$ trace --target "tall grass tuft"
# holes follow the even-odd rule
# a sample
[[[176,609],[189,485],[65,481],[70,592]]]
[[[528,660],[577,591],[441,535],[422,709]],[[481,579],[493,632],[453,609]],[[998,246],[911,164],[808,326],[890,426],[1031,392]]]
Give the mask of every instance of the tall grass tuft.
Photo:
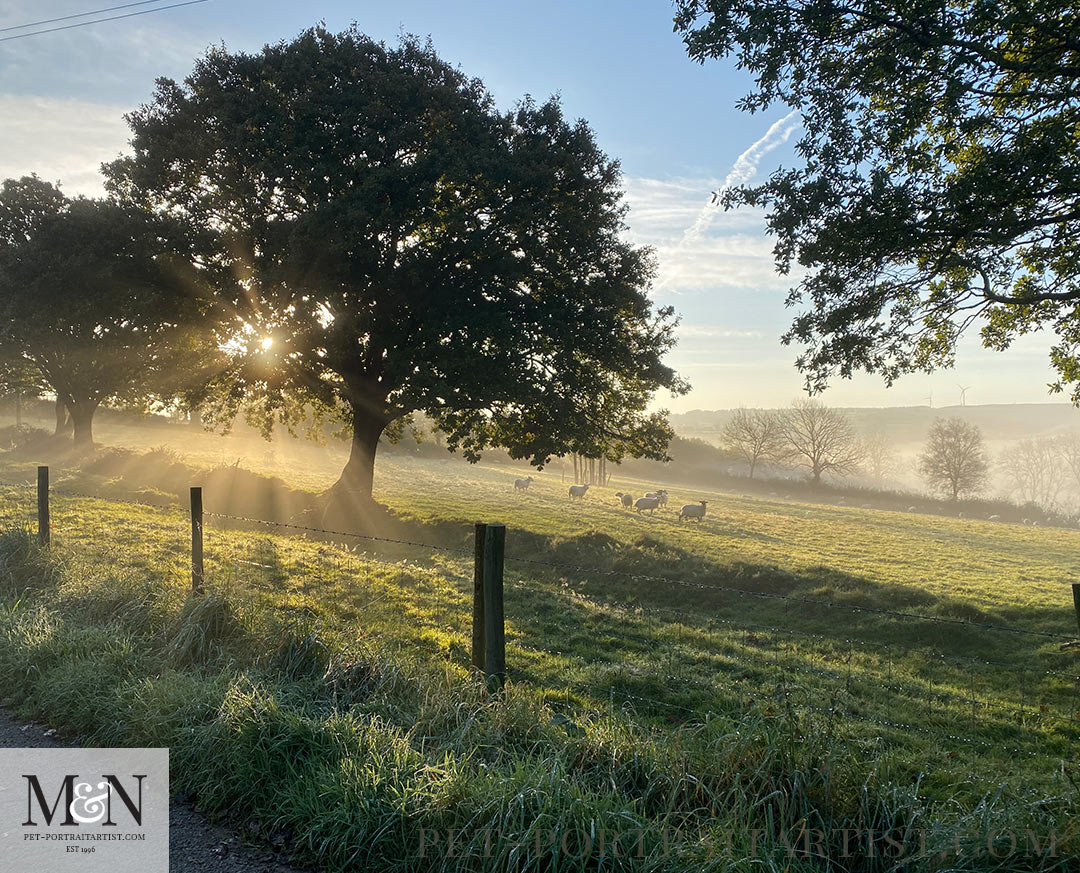
[[[171,663],[179,667],[205,665],[223,656],[232,648],[239,648],[248,632],[237,616],[234,606],[220,594],[211,592],[201,597],[188,599],[168,633],[165,655]]]
[[[7,529],[0,534],[0,594],[6,597],[19,597],[25,594],[55,587],[61,579],[61,563],[52,550],[38,546],[35,534],[27,527]]]

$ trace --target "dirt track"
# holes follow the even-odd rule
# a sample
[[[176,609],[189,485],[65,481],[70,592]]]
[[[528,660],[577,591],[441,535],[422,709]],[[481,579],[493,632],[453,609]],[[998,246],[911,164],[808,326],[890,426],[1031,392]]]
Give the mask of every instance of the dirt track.
[[[245,845],[235,832],[206,822],[189,804],[174,798],[170,803],[170,873],[295,873],[294,869],[281,863],[267,849]],[[70,745],[74,744],[50,733],[46,735],[47,728],[43,725],[15,720],[7,710],[0,709],[0,747],[32,748]]]

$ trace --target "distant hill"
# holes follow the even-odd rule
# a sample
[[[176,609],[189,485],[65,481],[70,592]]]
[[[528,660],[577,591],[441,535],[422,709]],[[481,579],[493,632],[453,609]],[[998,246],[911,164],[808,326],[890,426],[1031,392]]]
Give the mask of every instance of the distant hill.
[[[979,426],[986,441],[1003,442],[1080,429],[1080,410],[1066,402],[1056,403],[1000,404],[936,407],[921,406],[903,407],[865,407],[845,408],[856,428],[863,432],[883,431],[898,445],[924,442],[931,423],[939,417],[958,417]],[[714,443],[724,425],[730,418],[734,410],[696,410],[671,416],[671,422],[678,434],[685,437],[697,437]]]

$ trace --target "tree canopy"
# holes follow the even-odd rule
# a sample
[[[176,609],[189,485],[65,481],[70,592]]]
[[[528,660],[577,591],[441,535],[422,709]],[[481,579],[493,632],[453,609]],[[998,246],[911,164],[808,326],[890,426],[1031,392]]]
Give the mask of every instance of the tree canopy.
[[[858,370],[882,374],[890,385],[900,374],[951,365],[960,333],[978,327],[985,347],[1002,350],[1020,336],[1046,328],[1058,391],[1072,384],[1074,402],[1080,403],[1080,173],[1076,133],[1080,119],[1080,9],[1061,0],[910,3],[876,0],[801,2],[795,0],[677,0],[676,26],[694,59],[733,56],[756,84],[739,106],[752,113],[777,104],[793,107],[803,115],[804,133],[796,148],[804,166],[776,171],[764,184],[726,191],[723,202],[765,207],[780,271],[801,271],[788,303],[802,308],[783,340],[805,346],[798,360],[811,390]]]
[[[253,409],[266,427],[313,407],[341,416],[352,428],[353,452],[341,482],[349,491],[369,496],[378,436],[414,412],[425,412],[470,459],[486,446],[499,445],[539,466],[567,450],[663,457],[671,431],[664,414],[646,411],[656,389],[687,389],[661,358],[674,344],[674,313],[653,307],[646,291],[655,269],[649,252],[625,242],[619,166],[600,151],[587,124],[565,120],[557,101],[523,100],[513,111],[499,111],[482,85],[440,59],[430,45],[408,38],[392,49],[352,29],[338,34],[317,28],[253,54],[212,49],[182,83],[160,79],[152,102],[129,116],[134,153],[110,166],[111,189],[131,201],[184,218],[216,234],[200,261],[220,268],[219,295],[231,305],[228,370],[216,382],[219,417]]]
[[[200,277],[190,259],[183,256],[185,237],[171,220],[110,201],[79,198],[69,201],[54,187],[34,177],[6,181],[0,189],[0,351],[3,357],[35,372],[71,412],[76,445],[92,445],[92,417],[104,401],[145,402],[151,394],[171,392],[191,364],[183,350],[197,346],[188,336],[208,309]]]

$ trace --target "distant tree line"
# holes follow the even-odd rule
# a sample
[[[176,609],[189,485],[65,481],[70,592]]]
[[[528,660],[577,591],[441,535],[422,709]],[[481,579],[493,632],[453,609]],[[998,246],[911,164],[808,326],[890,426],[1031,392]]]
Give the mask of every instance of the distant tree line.
[[[723,447],[748,465],[750,479],[762,463],[773,463],[804,469],[813,483],[820,484],[824,475],[838,476],[856,472],[864,456],[864,450],[847,417],[840,411],[813,399],[802,399],[783,410],[756,410],[738,409],[724,427],[720,437]]]

